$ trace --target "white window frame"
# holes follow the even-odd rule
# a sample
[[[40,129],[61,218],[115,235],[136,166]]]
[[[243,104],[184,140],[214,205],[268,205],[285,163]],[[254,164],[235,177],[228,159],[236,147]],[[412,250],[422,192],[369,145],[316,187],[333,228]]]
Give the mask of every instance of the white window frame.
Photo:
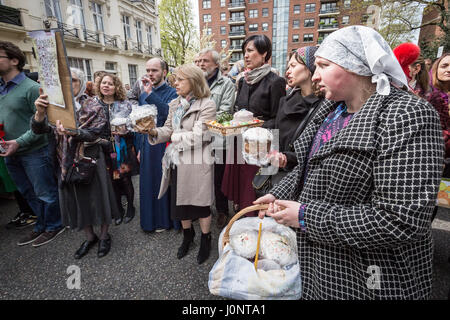
[[[96,31],[100,31],[104,32],[105,31],[104,29],[103,16],[102,5],[97,3],[93,1],[92,3],[92,7],[94,23],[96,28]]]
[[[134,85],[138,78],[138,66],[134,64],[128,64],[128,68],[129,80],[130,86]],[[132,75],[132,70],[134,73],[134,75]]]
[[[211,7],[211,0],[203,0],[202,3],[202,8],[205,9],[210,9]]]
[[[73,20],[73,24],[76,25],[81,25],[85,29],[86,27],[84,15],[83,1],[81,0],[70,0],[70,5],[72,13]]]
[[[125,39],[126,40],[132,39],[131,29],[130,20],[130,16],[124,15],[122,15],[122,20],[123,28]]]
[[[258,9],[250,9],[249,12],[249,18],[258,18]]]
[[[206,23],[210,22],[212,21],[211,14],[203,14],[203,22]]]
[[[92,60],[88,59],[81,58],[75,57],[68,57],[69,66],[72,67],[77,68],[83,71],[84,72],[86,76],[88,81],[93,81],[92,68]]]
[[[151,25],[147,25],[147,30],[146,28],[147,36],[147,42],[149,47],[152,47],[153,43],[152,45],[153,40],[152,35],[152,27]]]
[[[135,21],[136,35],[136,42],[139,44],[143,42],[142,24],[142,21],[138,20]]]
[[[60,5],[60,1],[58,0],[44,0],[45,11],[46,11],[47,16],[49,16],[56,17],[59,22],[62,22],[62,19]],[[0,0],[0,4],[4,5],[2,0]]]

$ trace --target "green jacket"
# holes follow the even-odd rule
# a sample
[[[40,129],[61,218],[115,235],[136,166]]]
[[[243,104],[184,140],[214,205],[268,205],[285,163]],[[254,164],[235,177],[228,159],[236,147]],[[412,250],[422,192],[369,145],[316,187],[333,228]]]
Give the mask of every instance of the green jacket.
[[[34,103],[39,96],[39,84],[28,78],[26,78],[8,93],[0,96],[0,123],[3,123],[5,135],[3,139],[6,141],[11,140],[16,140],[20,147],[14,155],[24,155],[40,148],[48,144],[47,135],[45,134],[40,135],[32,133],[30,126],[30,120],[35,113],[36,109]]]

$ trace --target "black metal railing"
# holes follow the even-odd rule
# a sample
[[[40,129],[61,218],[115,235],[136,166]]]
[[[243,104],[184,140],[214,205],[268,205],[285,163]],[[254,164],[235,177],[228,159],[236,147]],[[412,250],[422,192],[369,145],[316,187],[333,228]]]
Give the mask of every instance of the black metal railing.
[[[242,45],[233,45],[229,47],[229,50],[242,50]]]
[[[74,27],[58,21],[57,24],[58,28],[62,30],[63,34],[63,36],[70,36],[74,37],[79,38],[78,29]]]
[[[153,55],[153,50],[152,46],[144,45],[144,53],[147,53]]]
[[[143,45],[140,43],[132,42],[132,50],[136,51],[137,52],[143,53]]]
[[[85,29],[83,29],[83,32],[85,41],[96,42],[96,43],[100,43],[100,38],[98,33],[96,32]]]
[[[236,7],[240,7],[245,6],[245,1],[230,1],[228,5],[228,7],[232,8]]]
[[[245,16],[241,16],[239,17],[231,17],[229,20],[229,22],[244,22],[246,21]]]
[[[322,14],[334,13],[339,12],[339,8],[337,7],[331,7],[333,8],[322,9],[321,8],[319,13]]]
[[[104,37],[105,46],[113,47],[115,48],[119,47],[117,45],[117,39],[111,36],[105,34]]]
[[[233,31],[229,32],[229,36],[239,36],[244,35],[245,37],[245,30],[242,30],[238,31]]]
[[[0,22],[19,26],[23,26],[20,16],[20,10],[10,7],[2,5],[0,5]]]
[[[319,25],[319,29],[323,29],[338,28],[339,24],[338,26],[338,23],[333,23],[335,24],[321,24]]]

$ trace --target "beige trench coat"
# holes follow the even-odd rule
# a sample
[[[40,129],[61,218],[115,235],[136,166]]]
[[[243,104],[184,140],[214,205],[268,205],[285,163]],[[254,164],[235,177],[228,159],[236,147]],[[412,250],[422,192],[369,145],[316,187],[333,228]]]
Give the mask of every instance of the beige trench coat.
[[[180,164],[177,165],[177,200],[176,205],[210,206],[213,202],[214,198],[214,172],[213,167],[214,159],[212,155],[211,141],[211,137],[204,122],[214,120],[216,116],[216,107],[214,101],[208,98],[201,99],[194,102],[182,117],[179,130],[173,130],[172,123],[173,114],[179,104],[180,98],[178,97],[169,103],[169,113],[166,121],[163,127],[156,128],[158,135],[152,139],[149,135],[149,143],[153,145],[170,141],[179,152]],[[163,175],[160,190],[160,197],[165,193],[170,181],[170,171],[163,168]]]

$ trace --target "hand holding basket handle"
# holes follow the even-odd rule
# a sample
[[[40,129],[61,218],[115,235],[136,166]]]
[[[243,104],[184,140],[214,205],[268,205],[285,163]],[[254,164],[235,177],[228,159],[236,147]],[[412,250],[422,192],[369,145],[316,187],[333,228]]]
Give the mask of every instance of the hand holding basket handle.
[[[260,210],[259,214],[259,218],[263,219],[266,215],[273,218],[277,223],[287,226],[296,228],[300,228],[299,219],[299,210],[301,205],[298,201],[281,200],[277,200],[272,194],[268,194],[259,198],[254,202],[255,205],[259,205],[263,204],[267,205],[267,209]]]

